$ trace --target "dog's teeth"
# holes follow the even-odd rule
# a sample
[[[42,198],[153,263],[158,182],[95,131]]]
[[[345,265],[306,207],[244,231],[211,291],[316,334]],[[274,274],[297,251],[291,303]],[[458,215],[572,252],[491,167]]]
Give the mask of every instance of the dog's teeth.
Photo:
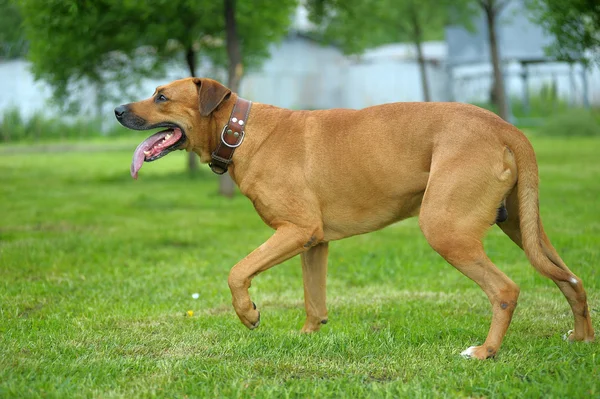
[[[150,151],[144,151],[144,153],[147,157],[148,156],[150,155]]]
[[[171,137],[173,135],[170,133],[165,136],[165,141]]]

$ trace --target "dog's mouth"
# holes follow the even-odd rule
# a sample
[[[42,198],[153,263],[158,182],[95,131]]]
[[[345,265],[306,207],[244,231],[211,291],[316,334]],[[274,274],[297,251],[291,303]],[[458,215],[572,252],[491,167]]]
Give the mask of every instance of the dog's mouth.
[[[141,168],[144,162],[151,162],[163,157],[169,153],[175,150],[181,149],[186,140],[186,136],[184,132],[180,127],[173,124],[162,124],[161,127],[169,127],[166,129],[158,132],[149,137],[141,143],[138,146],[134,152],[131,167],[131,175],[135,180],[138,176],[138,172]]]

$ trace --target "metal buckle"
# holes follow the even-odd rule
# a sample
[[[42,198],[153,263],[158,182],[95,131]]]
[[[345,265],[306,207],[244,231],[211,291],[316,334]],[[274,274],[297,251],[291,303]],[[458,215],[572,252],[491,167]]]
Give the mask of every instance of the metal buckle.
[[[245,134],[244,130],[241,131],[241,136],[238,143],[232,145],[227,143],[224,139],[224,135],[226,131],[229,124],[226,124],[223,129],[221,135],[221,142],[226,146],[230,148],[236,148],[240,146],[244,140]]]
[[[213,164],[214,163],[209,163],[209,166],[212,172],[219,175],[222,175],[227,172],[228,168],[223,168]]]

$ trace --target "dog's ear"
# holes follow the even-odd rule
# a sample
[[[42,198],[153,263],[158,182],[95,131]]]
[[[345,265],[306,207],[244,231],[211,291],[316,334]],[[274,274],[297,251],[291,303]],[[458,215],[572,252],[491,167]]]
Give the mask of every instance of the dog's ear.
[[[208,116],[231,94],[231,90],[218,82],[211,79],[192,78],[198,89],[199,103],[199,108],[201,116]]]

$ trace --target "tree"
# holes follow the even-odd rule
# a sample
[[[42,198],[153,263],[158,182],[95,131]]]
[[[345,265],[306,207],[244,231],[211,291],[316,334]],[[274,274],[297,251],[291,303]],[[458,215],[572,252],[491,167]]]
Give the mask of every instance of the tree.
[[[555,36],[556,42],[548,48],[549,52],[561,60],[572,62],[582,60],[588,51],[596,56],[596,60],[600,63],[600,2],[596,0],[529,0],[528,4],[533,13],[534,17],[544,28]]]
[[[22,20],[17,6],[9,0],[0,0],[0,60],[5,59],[10,59],[22,57],[26,52],[27,48],[27,44],[24,33],[21,26]]]
[[[422,45],[424,41],[443,37],[443,27],[452,19],[458,19],[464,22],[469,9],[466,1],[434,0],[309,0],[308,5],[311,15],[311,19],[319,26],[319,33],[326,41],[337,44],[346,54],[359,54],[368,48],[390,43],[409,41],[415,45],[420,72],[424,101],[430,101],[431,97]]]
[[[20,0],[25,29],[30,42],[29,58],[32,62],[35,76],[48,82],[54,90],[55,97],[66,104],[76,104],[77,99],[69,96],[73,88],[81,84],[94,84],[101,88],[110,85],[116,87],[120,93],[130,92],[142,78],[161,78],[170,65],[184,62],[191,76],[195,76],[200,60],[206,60],[216,67],[227,67],[231,59],[227,55],[225,40],[225,5],[233,0],[156,0],[151,4],[130,0],[101,0],[86,2],[74,0]],[[297,0],[280,0],[275,7],[269,0],[238,0],[234,9],[234,16],[238,26],[237,33],[240,58],[234,62],[239,70],[243,64],[250,68],[258,66],[269,54],[269,45],[283,37],[290,23],[290,15],[296,8]],[[240,72],[235,89],[239,88]]]
[[[504,78],[502,68],[499,50],[497,34],[497,26],[498,16],[511,0],[475,0],[484,12],[486,18],[490,51],[490,55],[493,71],[492,101],[495,102],[499,116],[505,120],[509,119],[509,112],[504,82]]]

